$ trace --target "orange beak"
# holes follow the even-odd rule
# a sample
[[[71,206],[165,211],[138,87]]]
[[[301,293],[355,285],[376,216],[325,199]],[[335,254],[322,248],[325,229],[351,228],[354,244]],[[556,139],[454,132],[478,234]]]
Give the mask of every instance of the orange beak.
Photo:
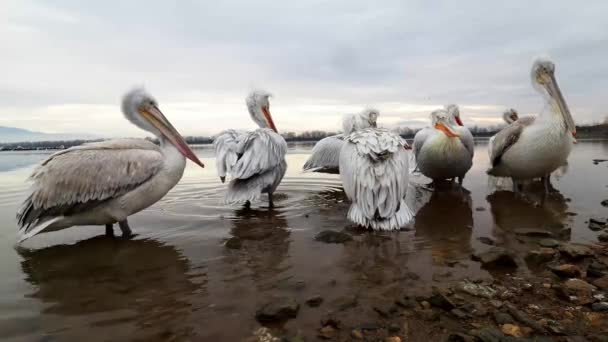
[[[449,137],[459,137],[460,135],[455,132],[450,128],[443,124],[443,123],[440,122],[435,125],[435,128],[441,131]]]
[[[262,107],[262,110],[263,114],[271,129],[278,133],[278,131],[274,123],[269,110],[268,107]]]

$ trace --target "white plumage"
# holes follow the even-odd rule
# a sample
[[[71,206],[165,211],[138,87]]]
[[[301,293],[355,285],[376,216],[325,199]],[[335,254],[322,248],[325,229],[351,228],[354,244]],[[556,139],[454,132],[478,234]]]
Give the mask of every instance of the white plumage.
[[[261,128],[251,132],[238,132],[234,130],[228,130],[219,134],[214,141],[218,174],[223,183],[227,175],[230,175],[231,179],[223,201],[228,204],[243,203],[249,203],[259,199],[262,193],[267,193],[269,197],[269,203],[272,207],[272,195],[280,183],[285,173],[287,166],[285,159],[287,144],[283,137],[278,134],[270,113],[268,99],[270,94],[260,91],[256,91],[249,95],[246,101],[249,112],[252,118]]]
[[[124,235],[130,235],[131,231],[127,221],[127,217],[146,208],[159,200],[181,179],[185,165],[185,156],[202,166],[202,164],[158,108],[154,99],[139,88],[126,95],[123,101],[123,112],[130,121],[158,136],[160,140],[160,147],[144,139],[119,139],[87,144],[55,153],[43,162],[35,169],[30,178],[33,183],[30,194],[23,204],[17,215],[22,241],[39,233],[58,230],[77,225],[106,225],[106,233],[111,234],[112,224],[118,222]]]

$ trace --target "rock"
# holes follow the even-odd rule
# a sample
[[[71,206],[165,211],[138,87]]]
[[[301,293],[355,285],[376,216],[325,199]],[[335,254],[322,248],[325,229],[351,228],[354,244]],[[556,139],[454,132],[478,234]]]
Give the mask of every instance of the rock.
[[[241,239],[236,237],[233,237],[225,241],[225,247],[229,249],[240,249],[242,245]]]
[[[558,276],[562,278],[576,278],[581,277],[582,273],[580,269],[576,266],[571,264],[563,264],[561,265],[555,266],[551,266],[549,267],[552,272]]]
[[[598,312],[608,312],[608,302],[599,302],[597,303],[593,303],[591,308],[592,308],[593,311]]]
[[[589,304],[593,302],[593,297],[592,297],[595,286],[592,285],[580,279],[569,279],[562,284],[564,285],[559,288],[558,292],[561,296],[566,298],[575,303],[580,305],[584,305]]]
[[[282,340],[277,337],[273,336],[270,330],[271,329],[265,328],[267,327],[262,327],[253,332],[254,337],[250,340],[252,341],[259,342],[278,342]]]
[[[344,243],[353,240],[352,236],[350,234],[333,230],[324,230],[315,235],[314,240],[327,243]]]
[[[593,231],[598,231],[602,230],[607,227],[606,226],[605,223],[601,223],[591,220],[590,219],[588,226],[589,229]]]
[[[433,306],[440,308],[444,310],[449,311],[455,308],[457,306],[446,296],[445,292],[438,289],[434,289],[433,291],[433,295],[428,299],[428,302]]]
[[[391,336],[393,337],[388,337],[383,341],[388,342],[401,342],[401,338],[397,336]]]
[[[373,331],[378,330],[381,328],[378,324],[372,323],[364,323],[358,328],[363,331]]]
[[[494,247],[484,252],[476,253],[472,255],[472,259],[481,263],[483,268],[516,268],[517,266],[513,258],[504,248],[498,247]]]
[[[608,290],[608,276],[606,275],[593,281],[592,282],[593,285],[602,290]]]
[[[417,312],[420,318],[421,318],[426,321],[436,321],[440,319],[440,317],[439,313],[434,311],[430,309],[427,309],[423,310],[418,310]]]
[[[331,326],[337,329],[338,327],[339,329],[341,321],[333,316],[332,314],[328,314],[328,315],[322,318],[320,322],[322,327],[327,326]]]
[[[486,298],[491,299],[496,295],[497,291],[489,286],[481,284],[476,284],[472,282],[466,280],[459,283],[456,287],[457,290],[461,291],[474,296]]]
[[[334,336],[336,332],[336,329],[333,327],[329,325],[327,326],[325,326],[320,329],[319,332],[318,336],[323,339],[332,339]]]
[[[603,242],[608,242],[608,233],[602,233],[597,236],[598,241]]]
[[[360,330],[356,329],[351,331],[351,336],[353,339],[362,340],[364,339],[364,335],[363,334]]]
[[[515,229],[515,234],[518,235],[533,237],[553,237],[553,233],[549,231],[544,229],[526,228],[518,228],[520,229]]]
[[[448,337],[447,342],[475,342],[476,340],[477,339],[473,336],[468,335],[459,333],[454,333],[456,334],[450,334]]]
[[[516,325],[512,324],[505,324],[501,326],[501,330],[504,334],[515,337],[523,337],[524,335],[520,327]]]
[[[537,322],[531,318],[526,314],[518,310],[517,308],[510,304],[509,303],[506,307],[510,315],[518,321],[527,326],[535,330],[537,333],[544,334],[546,333],[546,329],[544,328]]]
[[[602,206],[607,207],[608,207],[608,199],[604,200],[601,202],[601,204]]]
[[[593,216],[589,218],[589,223],[592,223],[600,225],[606,225],[607,223],[607,219],[605,218],[600,217],[596,216]]]
[[[525,259],[528,263],[537,264],[542,264],[551,261],[555,256],[556,252],[554,249],[550,248],[540,248],[540,249],[532,251],[529,252]]]
[[[450,311],[456,318],[463,319],[469,319],[473,317],[469,314],[460,309],[454,309]]]
[[[498,309],[502,307],[503,306],[503,302],[499,300],[490,300],[490,303],[493,307]]]
[[[589,266],[586,273],[588,277],[596,278],[600,278],[606,275],[608,275],[608,266],[605,265],[601,263],[596,260],[594,260]]]
[[[427,301],[422,301],[420,304],[423,309],[427,310],[431,308],[431,304]]]
[[[487,245],[495,245],[495,240],[489,237],[478,237],[477,240]]]
[[[273,298],[266,302],[261,305],[257,310],[255,316],[258,321],[262,322],[266,322],[279,321],[291,318],[295,318],[297,316],[299,309],[299,305],[294,299],[288,298],[284,298],[276,297],[278,298]]]
[[[494,315],[494,319],[499,326],[506,324],[511,324],[515,323],[515,321],[513,317],[507,313],[501,312],[495,312]]]
[[[558,249],[561,254],[572,259],[579,259],[587,257],[593,256],[593,251],[588,247],[583,245],[579,245],[570,243],[566,243],[561,245]]]
[[[483,329],[472,331],[472,334],[476,337],[482,342],[501,342],[503,341],[505,336],[501,331],[494,328],[483,328]]]
[[[392,333],[396,333],[400,331],[401,329],[401,328],[398,324],[392,323],[394,324],[390,324],[388,328],[388,331]]]
[[[316,295],[306,300],[306,304],[311,307],[317,307],[321,305],[323,301],[323,299],[320,295]]]
[[[340,297],[332,301],[331,302],[332,307],[336,307],[338,311],[344,311],[351,308],[356,307],[358,304],[358,297],[356,296],[343,296],[345,297]]]
[[[559,241],[549,238],[543,238],[545,239],[541,239],[538,243],[541,247],[549,248],[553,248],[558,246],[559,245]]]

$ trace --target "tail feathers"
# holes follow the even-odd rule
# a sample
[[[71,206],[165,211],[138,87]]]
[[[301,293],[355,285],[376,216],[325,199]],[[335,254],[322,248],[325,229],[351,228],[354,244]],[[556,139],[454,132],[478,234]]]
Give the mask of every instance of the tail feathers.
[[[407,205],[404,200],[401,200],[399,209],[392,216],[383,218],[374,215],[373,217],[367,217],[362,209],[355,203],[352,204],[348,213],[348,219],[361,226],[371,228],[374,230],[381,230],[386,231],[395,230],[399,230],[407,226],[414,219],[414,215],[410,208]]]
[[[258,177],[250,177],[252,178],[241,180],[243,179],[234,179],[229,183],[228,188],[223,200],[224,204],[235,204],[244,203],[248,201],[252,202],[260,199],[262,192],[263,188],[263,184]]]
[[[64,219],[64,216],[55,217],[44,221],[39,221],[33,225],[29,225],[20,229],[19,233],[19,237],[18,244],[46,230],[52,226],[52,225],[60,220]]]
[[[408,161],[409,169],[409,174],[412,174],[419,173],[419,170],[417,164],[416,159],[413,153],[409,153]]]

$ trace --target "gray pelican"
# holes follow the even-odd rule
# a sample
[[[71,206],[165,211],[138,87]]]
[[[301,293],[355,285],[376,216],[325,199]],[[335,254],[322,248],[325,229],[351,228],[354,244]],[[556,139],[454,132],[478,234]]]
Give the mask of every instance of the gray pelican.
[[[514,191],[518,190],[517,182],[543,177],[546,192],[549,187],[549,174],[566,163],[573,144],[575,142],[576,130],[575,124],[555,78],[555,66],[551,61],[540,59],[534,62],[531,72],[533,86],[545,97],[549,105],[549,113],[545,112],[538,116],[521,118],[503,129],[495,135],[490,158],[492,167],[487,171],[489,175],[500,177],[511,177],[514,181]]]
[[[160,200],[182,178],[187,158],[203,168],[203,165],[181,136],[159,109],[156,100],[142,89],[136,89],[127,93],[122,100],[122,111],[127,120],[138,127],[155,135],[160,140],[160,146],[143,139],[119,139],[87,144],[67,149],[54,154],[44,161],[35,169],[30,178],[34,182],[30,193],[17,214],[20,231],[20,242],[39,233],[59,230],[79,225],[106,225],[106,234],[113,235],[113,225],[117,221],[124,237],[132,235],[127,219],[131,215],[148,207]]]
[[[354,131],[366,128],[373,128],[377,127],[377,119],[379,112],[375,109],[365,109],[365,110],[358,114],[348,114],[343,119],[343,133],[325,138],[316,143],[312,151],[310,156],[303,167],[303,171],[337,174],[339,173],[339,158],[341,149],[347,136]]]
[[[216,155],[216,164],[219,177],[223,183],[227,175],[231,175],[231,179],[223,201],[228,204],[243,203],[248,206],[252,201],[259,199],[262,193],[268,193],[269,207],[273,206],[273,194],[280,183],[286,171],[287,167],[285,156],[287,149],[287,144],[284,138],[278,134],[269,109],[269,93],[262,91],[254,91],[246,99],[246,104],[250,115],[253,120],[260,128],[251,132],[238,132],[234,130],[227,130],[220,133],[214,141],[214,148]]]
[[[414,138],[413,150],[418,168],[422,174],[436,181],[448,179],[458,178],[461,185],[465,175],[472,166],[473,148],[472,136],[469,141],[463,127],[457,129],[450,123],[451,119],[450,113],[445,110],[441,109],[431,113],[431,119],[432,127],[425,128],[417,133]]]
[[[409,179],[408,168],[408,155],[405,149],[410,147],[400,136],[384,129],[372,128],[358,129],[346,136],[340,152],[339,163],[339,170],[345,193],[352,203],[347,216],[349,220],[361,226],[378,230],[397,230],[406,226],[413,219],[413,214],[405,202]]]

